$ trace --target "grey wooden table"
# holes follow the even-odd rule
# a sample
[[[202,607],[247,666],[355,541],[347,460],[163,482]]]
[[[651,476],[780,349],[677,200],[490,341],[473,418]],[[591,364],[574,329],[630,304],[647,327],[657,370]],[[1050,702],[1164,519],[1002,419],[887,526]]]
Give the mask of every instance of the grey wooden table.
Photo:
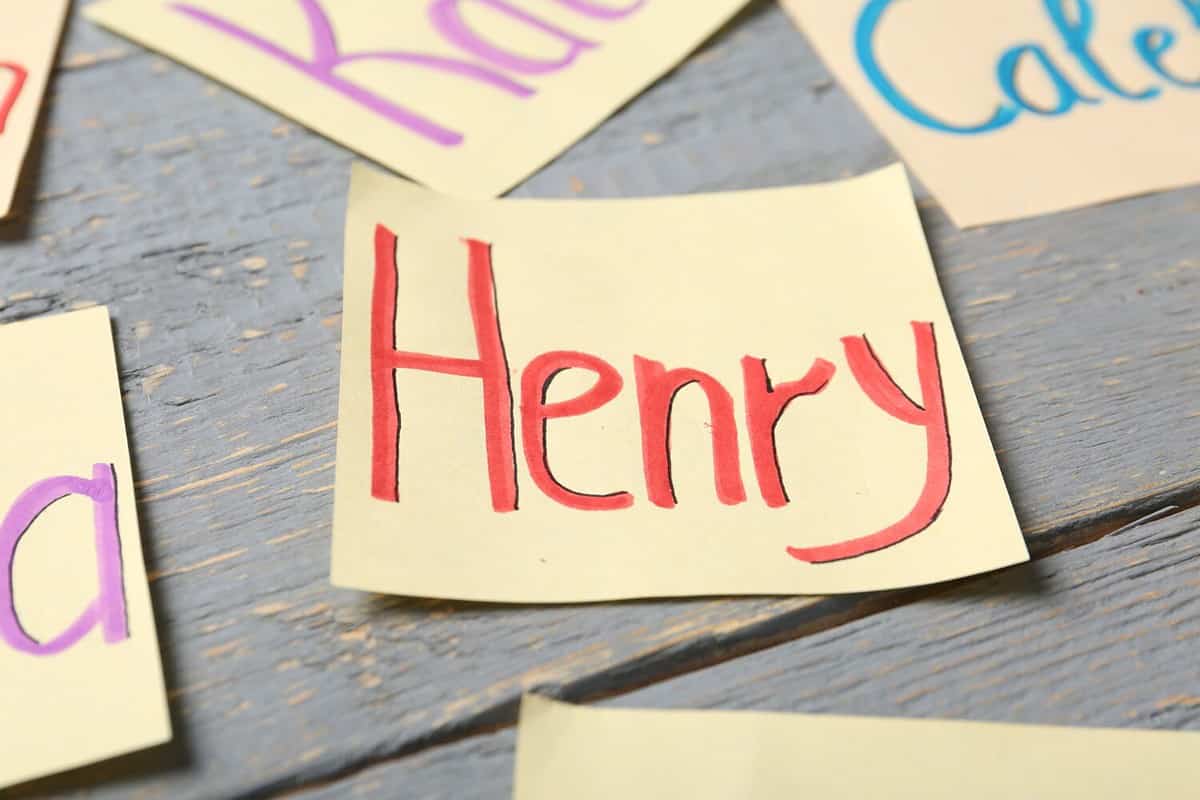
[[[510,790],[516,701],[532,687],[568,699],[633,705],[770,709],[1200,729],[1200,470],[1200,187],[1022,222],[960,233],[931,199],[920,199],[927,235],[1035,563],[992,576],[926,590],[846,597],[635,602],[583,607],[522,608],[377,597],[331,588],[327,582],[336,416],[343,214],[351,154],[218,85],[75,18],[68,31],[18,219],[0,226],[0,322],[101,302],[112,307],[150,572],[177,736],[169,746],[20,787],[5,795],[164,798],[506,798]],[[828,180],[884,165],[895,158],[777,8],[758,1],[700,53],[515,192],[524,196],[624,196],[721,190]]]

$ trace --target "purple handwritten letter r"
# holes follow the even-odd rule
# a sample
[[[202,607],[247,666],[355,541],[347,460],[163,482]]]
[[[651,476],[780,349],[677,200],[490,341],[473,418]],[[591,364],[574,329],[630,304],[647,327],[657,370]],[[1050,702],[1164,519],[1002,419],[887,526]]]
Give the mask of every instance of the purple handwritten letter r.
[[[73,476],[53,477],[34,484],[20,495],[0,524],[0,637],[16,650],[38,656],[54,655],[66,651],[99,625],[105,643],[112,644],[129,638],[123,582],[123,572],[117,516],[117,492],[113,465],[95,464],[91,480]],[[72,495],[78,495],[92,499],[94,515],[94,542],[99,581],[99,594],[66,630],[50,641],[40,642],[24,630],[16,612],[13,583],[14,558],[18,544],[42,513],[56,502]]]

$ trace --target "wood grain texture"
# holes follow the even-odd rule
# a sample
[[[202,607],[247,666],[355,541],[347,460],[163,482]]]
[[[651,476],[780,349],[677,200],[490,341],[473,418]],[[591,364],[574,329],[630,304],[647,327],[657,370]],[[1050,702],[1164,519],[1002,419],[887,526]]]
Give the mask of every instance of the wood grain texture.
[[[1200,731],[1200,508],[1176,516],[1132,527],[1093,544],[996,575],[969,580],[923,600],[617,698],[604,704],[637,708],[723,709],[953,719],[1039,724]],[[511,797],[515,734],[512,729],[473,738],[370,769],[347,780],[294,795],[297,800],[332,800],[337,797],[490,800]]]
[[[330,588],[327,581],[341,296],[342,219],[351,155],[228,90],[76,19],[70,27],[48,105],[45,136],[26,182],[25,217],[0,226],[0,322],[97,302],[112,307],[148,556],[177,730],[175,745],[25,787],[12,796],[64,795],[91,786],[94,797],[258,797],[336,778],[511,719],[522,688],[557,685],[576,698],[620,692],[758,648],[826,629],[902,601],[905,596],[681,601],[525,609],[374,597]],[[957,232],[933,202],[923,201],[924,218],[947,296],[1024,528],[1041,552],[1093,538],[1151,509],[1195,502],[1200,421],[1200,325],[1192,312],[1200,293],[1200,188],[987,229]],[[697,56],[517,191],[528,196],[621,196],[718,190],[826,180],[880,166],[894,158],[777,9],[760,1]]]

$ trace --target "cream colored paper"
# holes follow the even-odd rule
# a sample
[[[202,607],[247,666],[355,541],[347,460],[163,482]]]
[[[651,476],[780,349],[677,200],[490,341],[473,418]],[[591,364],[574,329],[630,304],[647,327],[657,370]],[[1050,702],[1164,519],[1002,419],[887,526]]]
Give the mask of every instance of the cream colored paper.
[[[0,643],[0,788],[168,741],[171,731],[137,519],[132,475],[108,314],[102,307],[67,314],[0,326],[0,352],[5,390],[0,400],[0,438],[5,444],[0,470]],[[74,626],[94,607],[101,609],[101,620],[81,629],[82,638],[70,636]],[[73,476],[84,487],[44,483],[60,476]],[[43,509],[27,527],[16,517]],[[13,535],[21,532],[11,561]]]
[[[1200,154],[1194,134],[1200,119],[1200,3],[1195,0],[1007,0],[1003,3],[979,0],[781,0],[842,84],[961,227],[1045,214],[1200,181]],[[941,132],[900,113],[870,81],[866,67],[875,61],[900,96],[940,123],[966,128],[988,122],[1004,105],[1020,111],[1004,128],[971,134]],[[1021,96],[1044,111],[1066,111],[1052,115],[1027,110],[1007,95],[997,74],[1006,52],[1016,64],[1013,82]],[[1136,49],[1141,40],[1149,58]],[[1053,80],[1064,81],[1061,95]]]
[[[66,11],[71,0],[39,0],[35,2],[7,0],[3,4],[3,23],[0,27],[0,217],[7,217],[11,212],[15,194],[39,114],[43,96],[53,67]]]
[[[202,71],[388,167],[447,193],[493,197],[510,189],[568,147],[681,60],[745,4],[743,0],[291,0],[110,0],[87,7],[87,15],[101,24]]]
[[[941,581],[1024,561],[1027,555],[936,280],[904,171],[898,166],[859,179],[821,186],[659,199],[610,201],[458,201],[360,167],[353,174],[347,223],[341,384],[332,571],[335,584],[380,592],[508,602],[590,601],[649,596],[855,592]],[[923,397],[913,322],[933,324],[953,457],[949,494],[932,524],[898,544],[829,563],[798,559],[787,548],[822,548],[887,530],[919,506],[933,468],[930,428],[898,421],[869,399],[852,373],[840,338],[865,335],[887,371],[919,403]],[[492,414],[498,426],[513,418],[512,451],[488,471],[482,379],[410,369],[381,370],[377,403],[372,396],[371,350],[376,241],[382,231],[382,275],[398,275],[394,330],[386,307],[379,315],[382,334],[398,350],[479,361],[467,293],[469,239],[490,243],[502,343],[509,365],[512,405]],[[536,404],[540,379],[527,369],[539,354],[561,350],[588,353],[607,361],[624,382],[616,397],[590,414],[547,422],[549,472],[562,484],[581,494],[631,493],[633,506],[616,510],[578,510],[552,499],[533,482],[529,464],[538,465],[536,436],[526,448],[522,404]],[[644,462],[634,356],[709,373],[728,390],[734,424],[714,425],[700,384],[680,390],[668,425],[676,507],[654,504]],[[820,357],[835,371],[822,393],[795,399],[776,426],[777,457],[790,504],[768,508],[749,441],[742,358],[765,359],[775,388],[806,375]],[[713,434],[736,439],[745,502],[730,505],[717,499]],[[552,405],[584,393],[596,382],[591,372],[572,368],[554,378],[547,398]],[[507,475],[516,461],[517,511],[497,512],[491,475]],[[382,416],[380,446],[372,444],[376,409]],[[387,231],[396,237],[394,260],[388,254]],[[388,434],[398,406],[400,435]]]
[[[1191,800],[1196,794],[1200,771],[1195,755],[1200,746],[1200,735],[1193,733],[1074,728],[970,722],[725,711],[664,711],[577,707],[529,695],[522,702],[518,731],[515,800],[656,800],[673,796],[693,800],[776,800],[787,797],[814,800],[1052,800]]]

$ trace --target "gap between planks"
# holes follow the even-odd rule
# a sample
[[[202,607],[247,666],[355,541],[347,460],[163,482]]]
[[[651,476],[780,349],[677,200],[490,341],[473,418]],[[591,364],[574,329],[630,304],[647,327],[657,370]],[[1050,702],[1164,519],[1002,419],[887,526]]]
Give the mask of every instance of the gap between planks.
[[[979,576],[951,582],[905,590],[837,596],[797,598],[797,607],[723,635],[718,633],[687,643],[665,660],[660,653],[628,662],[564,684],[533,687],[541,694],[576,703],[594,702],[624,694],[828,630],[859,619],[949,591]],[[275,781],[240,793],[232,800],[278,800],[301,797],[312,791],[335,785],[368,770],[430,750],[503,730],[516,724],[520,697],[515,695],[464,719],[403,742],[385,752],[373,752],[324,775],[292,781]],[[1106,537],[1200,506],[1200,484],[1189,483],[1103,512],[1067,520],[1026,535],[1032,561],[1088,545]]]

